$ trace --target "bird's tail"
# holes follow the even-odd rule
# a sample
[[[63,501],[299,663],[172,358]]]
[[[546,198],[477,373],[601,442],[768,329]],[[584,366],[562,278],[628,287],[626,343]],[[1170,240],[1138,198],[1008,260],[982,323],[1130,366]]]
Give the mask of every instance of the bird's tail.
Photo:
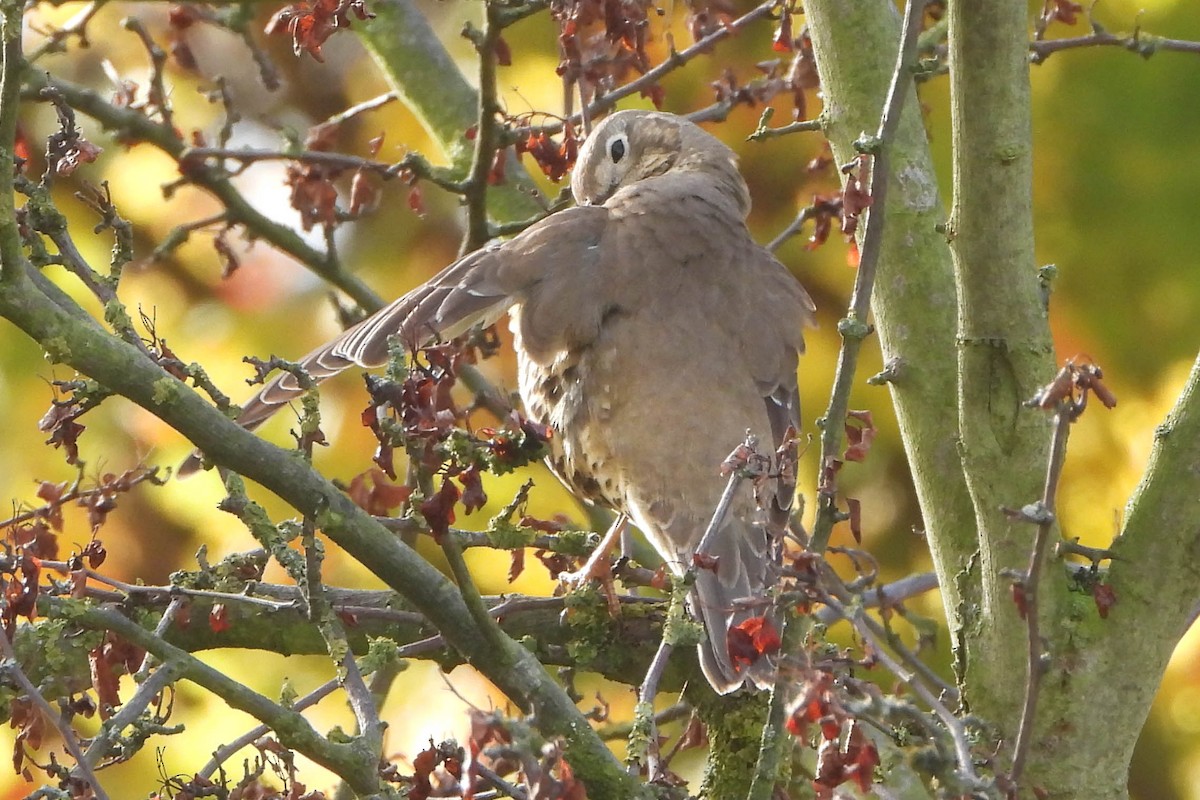
[[[703,563],[695,565],[696,580],[691,599],[694,613],[702,619],[708,638],[699,645],[700,663],[707,680],[719,694],[727,694],[739,688],[748,680],[762,690],[774,684],[776,667],[772,656],[778,648],[777,632],[779,628],[768,592],[776,572],[768,530],[765,526],[738,518],[731,513],[707,549]]]

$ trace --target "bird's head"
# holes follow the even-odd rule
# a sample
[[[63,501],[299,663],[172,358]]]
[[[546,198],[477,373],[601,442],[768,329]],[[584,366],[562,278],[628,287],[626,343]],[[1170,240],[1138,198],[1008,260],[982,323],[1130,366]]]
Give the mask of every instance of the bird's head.
[[[572,178],[572,192],[579,205],[600,205],[621,189],[646,179],[684,170],[711,172],[714,180],[729,184],[729,188],[743,198],[747,195],[744,181],[737,169],[736,156],[724,143],[683,117],[667,113],[626,109],[606,118],[591,132],[580,151]]]

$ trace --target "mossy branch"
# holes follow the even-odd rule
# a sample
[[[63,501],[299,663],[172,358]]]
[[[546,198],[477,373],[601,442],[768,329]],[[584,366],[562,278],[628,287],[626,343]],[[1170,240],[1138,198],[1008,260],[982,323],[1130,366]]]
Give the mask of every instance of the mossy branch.
[[[0,313],[41,344],[56,361],[68,364],[155,414],[201,447],[209,459],[260,483],[305,515],[313,516],[332,540],[406,598],[434,624],[450,644],[512,699],[523,711],[535,713],[544,735],[563,737],[575,773],[600,795],[637,797],[643,790],[635,779],[628,776],[567,695],[531,653],[507,636],[499,637],[499,647],[475,625],[457,589],[432,566],[349,500],[344,493],[292,454],[267,443],[233,423],[194,392],[129,345],[76,318],[38,291],[19,269],[0,286]],[[0,238],[18,236],[13,220],[0,221]]]

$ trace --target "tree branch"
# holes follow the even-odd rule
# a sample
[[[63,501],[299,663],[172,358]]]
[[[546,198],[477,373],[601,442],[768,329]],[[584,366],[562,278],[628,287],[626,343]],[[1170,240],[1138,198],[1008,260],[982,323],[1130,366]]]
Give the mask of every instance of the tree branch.
[[[872,312],[885,362],[900,365],[890,373],[888,383],[941,590],[955,651],[961,652],[962,612],[978,605],[978,589],[960,575],[976,549],[974,509],[964,481],[958,449],[955,356],[956,299],[953,266],[944,236],[937,231],[946,218],[923,122],[917,103],[906,103],[892,148],[893,180],[885,213],[889,219],[880,259],[879,276],[872,295]],[[836,163],[847,163],[857,155],[852,144],[864,130],[876,130],[895,67],[895,42],[899,40],[900,20],[891,0],[847,4],[839,0],[806,0],[805,10],[825,102],[822,114]]]
[[[71,601],[54,598],[49,601],[53,614],[71,617],[77,624],[89,629],[114,632],[126,640],[154,654],[168,668],[176,670],[181,678],[189,680],[222,698],[230,707],[240,710],[269,725],[284,745],[297,750],[338,775],[352,785],[358,792],[368,794],[382,790],[377,767],[377,756],[362,748],[331,742],[321,735],[295,710],[284,708],[189,654],[168,644],[150,632],[113,610],[92,606],[82,606]]]
[[[1138,29],[1130,34],[1114,34],[1097,28],[1089,35],[1050,40],[1042,39],[1031,42],[1029,46],[1033,63],[1038,64],[1044,63],[1052,54],[1066,50],[1093,47],[1117,46],[1146,58],[1150,57],[1159,51],[1169,51],[1200,54],[1200,42],[1167,38],[1145,34]]]
[[[292,228],[273,221],[257,210],[235,189],[222,169],[205,166],[185,173],[193,183],[210,192],[227,210],[226,217],[229,222],[243,225],[254,235],[293,257],[315,273],[339,289],[368,311],[374,311],[383,306],[383,300],[357,277],[345,271],[330,254],[320,252],[309,245]],[[182,164],[181,159],[188,149],[178,137],[136,110],[116,107],[107,101],[97,92],[63,80],[49,77],[45,72],[30,70],[25,76],[27,94],[35,95],[48,86],[57,91],[71,107],[97,120],[107,129],[121,132],[129,138],[148,142]]]
[[[1028,525],[1008,518],[1001,509],[1040,495],[1047,456],[1046,424],[1041,415],[1022,406],[1055,372],[1047,312],[1035,270],[1032,206],[1032,140],[1026,8],[983,0],[952,0],[948,3],[955,198],[947,227],[959,293],[958,350],[958,395],[962,461],[977,521],[979,600],[969,624],[983,626],[965,659],[967,685],[976,689],[965,698],[974,710],[998,724],[1011,743],[1024,695],[1026,626],[1012,600],[1011,581],[1004,572],[1024,569],[1030,549]],[[1064,581],[1041,581],[1040,614],[1054,616],[1063,605],[1067,588]]]
[[[67,751],[76,762],[75,770],[91,788],[98,800],[109,800],[82,748],[77,734],[49,704],[46,699],[21,668],[6,632],[0,627],[0,652],[6,663],[5,668],[15,679],[24,695],[57,730]]]
[[[871,202],[862,239],[861,256],[847,317],[838,323],[842,339],[830,401],[822,423],[820,468],[823,475],[835,472],[832,465],[838,460],[861,344],[870,331],[868,323],[871,307],[871,296],[882,251],[889,172],[889,152],[897,132],[906,95],[912,83],[912,69],[915,64],[917,43],[923,19],[924,0],[909,0],[891,81],[874,140],[868,148],[873,155],[869,191]],[[818,489],[817,514],[809,546],[814,552],[823,553],[838,517],[836,481],[823,479]]]
[[[39,293],[24,279],[0,285],[0,313],[50,350],[53,359],[65,362],[139,404],[190,438],[211,460],[259,482],[305,515],[314,516],[332,540],[409,600],[431,620],[453,646],[525,711],[534,711],[545,735],[565,737],[568,756],[577,775],[598,791],[638,797],[641,789],[623,770],[568,697],[531,653],[505,635],[499,648],[478,632],[455,587],[425,560],[386,531],[308,465],[236,425],[189,388],[128,345],[76,319]],[[0,220],[0,237],[17,235],[14,220]]]
[[[1066,456],[1066,448],[1071,426],[1085,410],[1090,391],[1100,386],[1100,369],[1090,364],[1080,366],[1069,360],[1060,370],[1055,379],[1024,405],[1055,410],[1053,431],[1042,496],[1038,502],[1013,513],[1036,525],[1037,530],[1025,572],[1017,577],[1014,591],[1018,593],[1018,607],[1027,624],[1026,655],[1026,684],[1008,778],[1010,796],[1016,796],[1032,739],[1044,662],[1039,607],[1039,590],[1042,569],[1056,524],[1056,510],[1058,489]]]
[[[497,94],[497,60],[496,50],[502,28],[497,19],[499,8],[495,0],[485,0],[483,6],[484,26],[481,31],[466,27],[463,34],[474,42],[479,58],[479,84],[474,149],[466,183],[467,227],[459,252],[460,257],[482,246],[489,238],[487,203],[489,191],[488,179],[501,142],[501,126],[497,117],[501,110]]]
[[[474,148],[465,133],[477,122],[479,99],[423,14],[411,0],[375,0],[371,7],[376,17],[356,29],[386,79],[454,164],[455,174],[468,174]],[[488,209],[492,217],[502,223],[529,218],[543,211],[535,199],[539,193],[520,163],[512,158],[506,166],[506,182],[488,191]]]
[[[14,220],[16,216],[13,176],[16,168],[14,148],[18,118],[23,62],[21,49],[22,15],[20,4],[13,2],[0,3],[0,12],[3,16],[0,43],[3,73],[0,77],[0,219]],[[7,282],[23,277],[27,261],[22,251],[19,235],[0,237],[0,280]]]

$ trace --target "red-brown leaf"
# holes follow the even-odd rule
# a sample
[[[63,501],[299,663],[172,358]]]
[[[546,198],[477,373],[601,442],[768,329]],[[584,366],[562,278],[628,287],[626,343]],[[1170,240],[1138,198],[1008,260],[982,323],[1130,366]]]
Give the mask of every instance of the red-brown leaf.
[[[89,651],[88,658],[92,685],[97,695],[101,720],[106,720],[112,716],[112,710],[120,706],[119,687],[118,679],[107,648],[107,643],[103,643]]]
[[[208,616],[209,627],[215,633],[221,633],[229,629],[230,624],[227,607],[223,604],[219,603],[213,605]]]
[[[61,499],[67,488],[67,482],[52,483],[42,480],[35,495],[46,502],[46,512],[43,517],[55,531],[62,531],[63,520],[61,506]]]
[[[790,13],[785,8],[781,15],[780,21],[772,41],[772,49],[777,52],[792,52],[794,48],[792,33],[792,18]]]
[[[860,501],[854,498],[847,498],[847,508],[851,533],[856,543],[861,544],[862,540],[861,513],[861,505]]]
[[[483,507],[487,502],[487,496],[482,485],[481,475],[478,467],[472,465],[460,473],[457,477],[463,488],[461,498],[465,513],[469,514]]]
[[[381,469],[375,468],[355,476],[350,483],[347,493],[355,504],[375,516],[384,516],[407,500],[412,491],[411,487],[395,484]]]
[[[82,554],[88,561],[88,566],[94,570],[102,566],[107,557],[107,552],[101,540],[97,539],[92,539],[85,547]]]
[[[498,36],[495,41],[494,50],[497,65],[506,67],[512,65],[512,55],[510,47],[502,36]]]
[[[1117,602],[1117,597],[1111,585],[1103,583],[1098,583],[1093,586],[1092,592],[1094,601],[1101,619],[1107,619],[1112,608]]]
[[[423,196],[419,185],[413,185],[408,194],[407,199],[407,204],[409,209],[420,217],[424,217],[426,212],[423,200]]]
[[[351,183],[349,213],[356,217],[373,210],[379,205],[380,192],[373,179],[365,170],[357,170],[354,175]]]
[[[15,544],[27,553],[37,559],[52,561],[58,560],[58,536],[52,532],[41,518],[36,518],[29,523],[15,528],[12,535]],[[61,521],[61,513],[58,507],[53,507],[51,511],[58,511]]]
[[[749,665],[758,661],[761,657],[778,651],[780,646],[778,633],[772,623],[765,617],[750,617],[731,627],[727,633],[727,645],[730,657],[735,665]]]
[[[1028,600],[1023,583],[1014,581],[1011,585],[1010,589],[1013,601],[1017,609],[1019,616],[1022,620],[1026,619],[1028,608]]]
[[[848,444],[843,457],[845,461],[860,462],[865,461],[877,432],[873,422],[873,418],[870,411],[858,411],[852,410],[847,413],[847,417],[844,429]]]
[[[438,540],[449,532],[449,527],[455,520],[454,508],[460,498],[460,492],[457,485],[447,476],[443,481],[440,489],[433,495],[423,501],[418,509],[429,525],[432,535]]]
[[[525,567],[525,557],[526,551],[522,548],[517,548],[510,551],[510,565],[507,577],[510,583],[516,580],[522,573]]]

